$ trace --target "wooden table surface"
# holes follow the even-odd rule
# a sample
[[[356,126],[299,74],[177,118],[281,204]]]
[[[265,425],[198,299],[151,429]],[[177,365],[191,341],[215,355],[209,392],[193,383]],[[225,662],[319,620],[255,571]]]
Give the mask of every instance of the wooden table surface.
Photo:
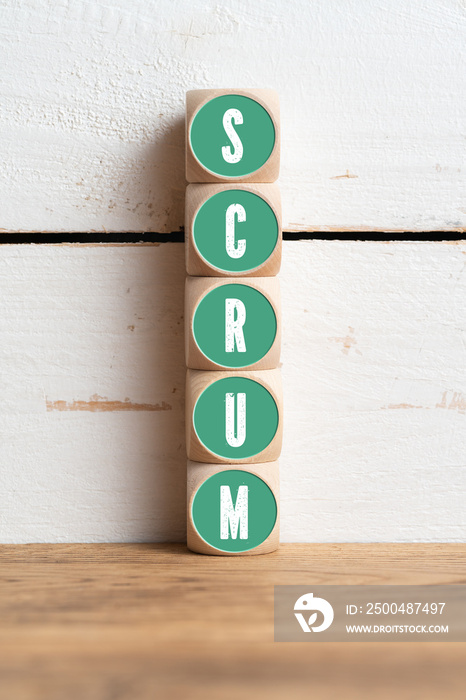
[[[103,544],[95,545],[2,545],[0,551],[0,700],[141,700],[159,698],[263,698],[274,699],[329,698],[341,699],[384,698],[465,698],[466,643],[379,643],[277,644],[273,642],[273,584],[421,584],[464,583],[466,579],[466,545],[454,544],[283,544],[277,553],[257,557],[227,558],[194,555],[181,544]]]

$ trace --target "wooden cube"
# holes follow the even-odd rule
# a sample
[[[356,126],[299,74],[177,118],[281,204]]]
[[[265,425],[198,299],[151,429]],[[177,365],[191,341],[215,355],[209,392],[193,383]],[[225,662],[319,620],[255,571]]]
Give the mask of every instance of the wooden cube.
[[[257,463],[275,461],[280,455],[283,429],[282,408],[282,394],[280,370],[234,371],[202,371],[188,369],[186,383],[186,441],[188,458],[195,461],[223,464]]]
[[[227,279],[221,278],[187,277],[185,289],[185,349],[186,363],[189,368],[204,370],[235,369],[273,369],[278,367],[280,357],[281,319],[279,282],[276,277]]]
[[[185,209],[185,236],[186,268],[189,275],[198,276],[273,276],[279,272],[281,261],[282,239],[280,190],[276,184],[239,184],[192,184],[187,187]]]
[[[273,182],[278,179],[280,155],[279,102],[277,93],[273,90],[259,89],[208,89],[188,91],[186,97],[186,179],[190,182]]]
[[[245,465],[229,465],[220,467],[212,464],[188,461],[187,472],[187,545],[192,551],[205,554],[234,556],[243,555],[263,554],[276,550],[279,544],[279,468],[278,461]]]

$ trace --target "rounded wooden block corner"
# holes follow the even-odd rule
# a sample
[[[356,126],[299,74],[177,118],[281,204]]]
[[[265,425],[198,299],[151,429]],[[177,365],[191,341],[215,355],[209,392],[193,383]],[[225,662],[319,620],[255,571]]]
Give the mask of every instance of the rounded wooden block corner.
[[[281,319],[280,286],[277,277],[237,278],[233,279],[217,278],[187,277],[185,288],[185,354],[187,367],[191,369],[204,370],[268,370],[277,368],[279,364],[281,345]],[[225,349],[227,333],[226,326],[227,302],[234,307],[234,313],[239,314],[235,304],[240,304],[244,314],[244,327],[239,327],[239,338],[233,335],[231,323],[228,336],[231,340],[228,353]],[[238,340],[245,340],[240,352],[238,348]],[[210,296],[211,292],[218,297]]]
[[[245,556],[265,554],[276,551],[279,546],[280,514],[279,483],[279,465],[278,461],[262,463],[238,465],[230,463],[222,466],[188,460],[187,465],[187,546],[191,551],[202,554],[224,556]],[[226,546],[221,548],[210,544],[199,532],[194,521],[193,504],[196,495],[203,484],[212,477],[216,477],[228,472],[244,472],[259,478],[266,485],[273,495],[276,507],[276,515],[274,524],[269,534],[257,545],[241,551],[228,551]],[[216,503],[215,508],[219,508]],[[229,534],[231,540],[231,530]]]
[[[205,184],[193,183],[186,188],[185,211],[185,248],[186,268],[188,275],[210,277],[235,277],[276,276],[280,270],[282,251],[282,215],[280,191],[277,185],[272,183],[253,183]],[[229,206],[233,209],[233,226],[234,246],[243,245],[240,256],[235,250],[228,252],[227,213]],[[239,222],[238,205],[242,208],[242,216]]]
[[[191,183],[222,182],[274,182],[278,179],[280,164],[280,118],[278,93],[270,89],[205,89],[187,91],[186,97],[186,180]],[[254,106],[253,112],[257,113],[259,120],[257,124],[251,116],[243,117],[243,108],[248,109],[247,105]],[[249,127],[249,136],[253,145],[243,144],[248,132],[243,131],[243,135],[240,139],[238,132]],[[259,158],[259,146],[266,137],[271,143],[264,142],[264,156]],[[209,116],[204,109],[202,119],[196,119],[203,108],[210,109]],[[199,127],[204,120],[203,129]],[[216,98],[222,98],[221,104]]]
[[[186,441],[188,458],[195,461],[217,464],[239,464],[269,462],[277,460],[281,451],[283,428],[283,404],[280,369],[267,370],[207,371],[188,369],[186,377]],[[238,447],[227,442],[226,431],[227,392],[231,398],[233,410],[237,410],[239,399],[237,387],[229,394],[234,378],[253,381],[246,386],[259,398],[259,412],[252,410],[246,413],[245,427],[247,431],[247,439]],[[214,396],[213,413],[204,412],[203,404],[210,399],[209,394]],[[207,425],[207,433],[201,428]],[[257,425],[259,417],[262,423]],[[211,435],[216,436],[212,441]],[[196,417],[198,421],[195,428]]]

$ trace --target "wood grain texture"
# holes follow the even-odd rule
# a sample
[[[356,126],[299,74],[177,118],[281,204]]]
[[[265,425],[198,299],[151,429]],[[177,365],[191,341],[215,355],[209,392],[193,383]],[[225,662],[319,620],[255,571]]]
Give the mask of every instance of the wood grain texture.
[[[278,179],[280,168],[280,107],[278,94],[274,90],[259,88],[246,89],[239,85],[235,88],[228,88],[220,89],[214,88],[189,90],[186,95],[186,131],[185,135],[186,151],[186,166],[185,173],[187,181],[191,183],[222,182],[239,182],[272,183]],[[271,154],[265,163],[251,174],[238,177],[229,177],[215,174],[206,169],[194,155],[190,145],[189,135],[194,118],[201,108],[213,99],[228,94],[235,94],[250,98],[261,105],[265,109],[273,123],[275,134],[275,140]]]
[[[273,183],[223,184],[198,184],[189,184],[186,189],[185,212],[185,242],[186,268],[188,275],[197,276],[231,277],[242,276],[246,277],[265,276],[274,276],[278,274],[281,263],[282,237],[281,214],[281,199],[279,187]],[[276,246],[271,254],[263,264],[249,272],[222,272],[208,263],[199,253],[193,239],[193,226],[195,217],[200,208],[208,199],[216,194],[226,190],[245,190],[257,195],[266,201],[274,212],[278,225],[278,234]]]
[[[466,227],[464,70],[466,13],[460,0],[411,0],[340,0],[337,10],[325,0],[272,0],[253,4],[232,0],[189,1],[122,0],[63,3],[34,0],[2,5],[0,30],[7,47],[0,66],[1,193],[0,228],[9,231],[175,231],[183,224],[184,176],[184,92],[194,88],[264,86],[274,88],[280,96],[282,136],[281,183],[285,230],[465,231]]]
[[[357,544],[353,545],[281,545],[278,551],[262,557],[227,558],[205,557],[190,553],[184,545],[63,545],[5,546],[0,549],[0,615],[0,689],[3,697],[21,700],[62,700],[68,698],[95,700],[151,700],[155,697],[233,700],[239,696],[278,700],[285,696],[305,700],[312,694],[323,700],[345,697],[349,700],[436,699],[461,700],[464,696],[464,644],[436,643],[391,643],[313,644],[311,652],[307,644],[273,644],[273,586],[281,584],[452,584],[464,581],[466,546],[445,543],[436,545]]]
[[[325,241],[284,242],[281,280],[283,323],[281,368],[284,391],[284,437],[281,464],[281,540],[288,541],[465,541],[466,526],[466,404],[465,353],[466,243],[376,243]],[[185,276],[183,244],[154,245],[48,246],[7,245],[0,247],[0,382],[3,390],[0,405],[0,542],[69,541],[181,541],[185,538],[186,466],[184,428],[184,395],[183,288]]]
[[[191,551],[209,555],[217,554],[223,556],[244,556],[266,554],[275,551],[279,545],[280,514],[279,481],[279,461],[256,464],[229,464],[221,467],[210,463],[201,463],[188,460],[187,467],[187,546]],[[270,535],[258,546],[250,550],[242,552],[220,552],[200,537],[193,522],[192,511],[193,500],[199,488],[205,480],[222,470],[224,468],[231,468],[241,471],[247,471],[256,475],[266,483],[272,491],[276,500],[277,508],[277,520]]]
[[[243,284],[259,291],[269,302],[274,312],[277,325],[275,338],[268,352],[258,361],[246,368],[250,370],[263,370],[274,369],[279,366],[281,347],[281,310],[280,285],[277,277],[233,278],[235,279],[192,277],[187,276],[185,290],[185,352],[186,364],[188,368],[202,370],[220,370],[225,368],[206,357],[199,347],[194,337],[193,328],[193,320],[196,309],[203,297],[217,287],[227,284]],[[245,340],[247,344],[247,334],[245,330]]]
[[[186,376],[186,416],[185,421],[187,454],[189,459],[194,461],[221,464],[227,464],[234,461],[235,464],[257,463],[275,461],[280,456],[283,436],[283,400],[281,374],[280,369],[262,370],[232,370],[204,371],[188,369]],[[268,445],[260,452],[252,456],[234,460],[215,454],[202,444],[194,427],[193,417],[196,403],[203,392],[216,381],[225,378],[234,376],[243,377],[247,379],[251,379],[264,387],[273,398],[278,410],[278,425],[274,436]]]

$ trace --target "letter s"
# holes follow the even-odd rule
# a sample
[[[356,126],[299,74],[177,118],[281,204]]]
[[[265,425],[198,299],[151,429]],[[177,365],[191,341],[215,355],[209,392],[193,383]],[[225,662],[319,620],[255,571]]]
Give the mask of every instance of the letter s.
[[[240,161],[243,155],[243,146],[241,141],[233,126],[232,121],[236,124],[243,124],[243,117],[240,111],[232,108],[226,111],[223,116],[223,127],[234,148],[234,151],[231,150],[231,146],[222,146],[222,155],[225,161],[232,164],[237,163]]]

